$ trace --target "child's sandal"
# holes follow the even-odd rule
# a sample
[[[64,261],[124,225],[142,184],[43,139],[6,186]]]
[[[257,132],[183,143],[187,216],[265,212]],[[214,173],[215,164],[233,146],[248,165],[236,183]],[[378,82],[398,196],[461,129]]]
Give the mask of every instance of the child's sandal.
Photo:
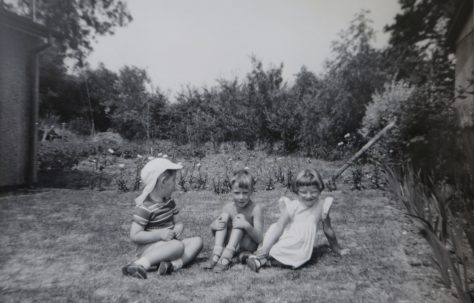
[[[217,263],[216,261],[215,261],[211,258],[210,260],[206,261],[207,262],[202,265],[202,268],[206,270],[210,270],[214,268]]]
[[[222,260],[225,258],[221,258],[214,267],[213,270],[214,273],[220,273],[225,271],[231,268],[231,263],[229,259],[225,259],[228,262],[225,264],[223,264],[221,260]]]
[[[140,279],[147,279],[147,275],[146,270],[143,266],[132,263],[127,265],[122,268],[122,273],[126,276],[128,276]]]
[[[202,268],[206,270],[210,270],[214,268],[218,262],[220,256],[216,255],[213,255],[207,262],[202,265]]]
[[[254,256],[250,256],[246,261],[247,266],[253,271],[258,273],[259,269],[262,267],[262,263],[261,262],[258,258]]]
[[[171,263],[172,262],[163,261],[161,262],[160,262],[159,266],[157,272],[158,270],[158,275],[170,275],[173,271],[173,267]]]

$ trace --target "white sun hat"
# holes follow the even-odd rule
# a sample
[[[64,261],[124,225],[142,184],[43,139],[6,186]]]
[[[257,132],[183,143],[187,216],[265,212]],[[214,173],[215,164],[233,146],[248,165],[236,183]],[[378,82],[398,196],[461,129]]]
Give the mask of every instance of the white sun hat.
[[[147,197],[153,190],[156,184],[158,177],[162,174],[167,170],[178,170],[183,168],[183,166],[179,164],[174,163],[168,159],[162,158],[155,158],[147,163],[142,169],[140,174],[141,180],[145,186],[142,192],[135,200],[135,201],[138,206],[143,204],[144,201]]]

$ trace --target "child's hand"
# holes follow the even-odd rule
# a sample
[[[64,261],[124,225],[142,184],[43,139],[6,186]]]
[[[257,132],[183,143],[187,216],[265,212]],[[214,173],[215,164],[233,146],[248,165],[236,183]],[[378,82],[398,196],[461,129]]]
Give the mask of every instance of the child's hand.
[[[214,221],[211,227],[212,227],[212,229],[216,231],[220,231],[226,229],[226,225],[227,223],[225,219],[221,216]]]
[[[234,219],[232,223],[232,227],[237,229],[241,229],[245,230],[251,226],[249,222],[247,221],[243,215],[239,214]]]
[[[179,238],[181,235],[184,229],[184,227],[183,223],[179,223],[175,224],[175,226],[173,230],[174,230],[175,234],[175,238]]]
[[[167,228],[165,229],[160,230],[160,235],[162,240],[165,241],[169,241],[175,238],[175,231]]]

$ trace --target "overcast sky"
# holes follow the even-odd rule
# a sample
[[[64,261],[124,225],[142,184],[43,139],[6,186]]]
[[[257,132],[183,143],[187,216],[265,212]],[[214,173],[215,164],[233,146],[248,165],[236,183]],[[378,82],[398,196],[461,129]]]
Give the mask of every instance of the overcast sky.
[[[387,45],[388,35],[383,32],[383,27],[392,22],[399,9],[398,0],[128,0],[128,7],[134,19],[127,27],[117,29],[115,35],[99,38],[88,60],[94,69],[102,61],[107,68],[117,71],[124,65],[133,65],[147,70],[154,85],[173,95],[185,85],[199,87],[216,85],[216,79],[237,77],[241,80],[251,69],[250,56],[253,55],[262,60],[265,68],[283,62],[285,80],[290,83],[294,80],[294,76],[303,65],[317,74],[323,72],[323,63],[330,55],[331,41],[337,40],[337,34],[348,27],[355,14],[363,9],[368,9],[377,35],[376,48]]]

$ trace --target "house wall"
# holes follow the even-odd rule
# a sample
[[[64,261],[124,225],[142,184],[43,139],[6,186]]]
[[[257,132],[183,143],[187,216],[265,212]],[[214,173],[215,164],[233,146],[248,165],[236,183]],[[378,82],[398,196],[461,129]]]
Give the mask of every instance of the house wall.
[[[469,17],[464,25],[462,30],[456,40],[456,73],[455,78],[456,88],[465,87],[469,86],[469,79],[472,79],[474,68],[474,19],[472,11]],[[462,128],[474,127],[474,95],[470,94],[466,94],[464,99],[458,99],[456,105],[459,115],[459,123]],[[471,92],[474,88],[474,87],[470,87]]]
[[[35,178],[32,174],[35,159],[31,159],[32,138],[35,134],[32,131],[31,121],[33,121],[34,107],[32,95],[32,61],[31,51],[40,41],[36,37],[19,32],[0,25],[0,187],[7,186],[23,185],[33,182]]]
[[[456,40],[456,72],[455,79],[456,89],[461,87],[465,88],[469,86],[469,80],[473,81],[474,61],[474,20],[473,13],[472,10],[468,18]],[[464,99],[458,98],[455,103],[457,109],[459,120],[459,124],[462,130],[461,133],[461,144],[466,162],[466,166],[471,173],[471,176],[474,176],[474,94],[464,94]],[[470,86],[467,90],[473,93],[474,89],[474,86]]]

